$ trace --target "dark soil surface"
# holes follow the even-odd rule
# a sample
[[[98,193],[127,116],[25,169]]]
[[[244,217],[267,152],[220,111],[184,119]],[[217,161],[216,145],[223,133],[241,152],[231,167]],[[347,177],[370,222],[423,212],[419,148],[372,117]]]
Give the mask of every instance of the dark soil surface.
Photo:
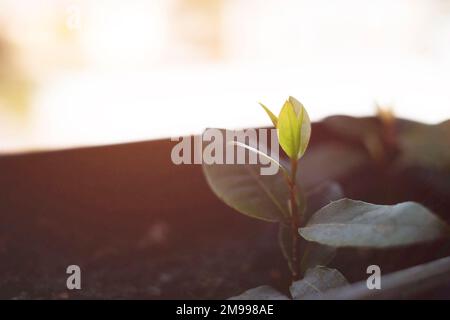
[[[283,291],[287,288],[289,273],[278,246],[276,225],[251,219],[235,212],[217,199],[206,184],[199,166],[174,166],[170,160],[170,151],[174,142],[164,140],[123,145],[0,157],[0,299],[103,299],[110,298],[133,299],[224,299],[260,285],[269,284]],[[381,204],[389,204],[409,200],[419,201],[450,223],[450,176],[448,172],[419,168],[390,169],[389,165],[366,161],[343,174],[326,177],[341,183],[346,197]],[[366,278],[365,267],[370,264],[379,264],[384,272],[390,272],[450,254],[450,246],[445,241],[412,247],[390,250],[340,250],[331,265],[337,268],[352,282]],[[363,150],[359,145],[329,132],[319,124],[314,124],[311,150],[327,142],[338,142],[341,147],[352,145]],[[66,287],[66,267],[73,264],[80,265],[82,272],[82,290],[68,291]],[[312,162],[305,178],[315,182],[326,164]],[[328,159],[340,166],[346,166],[346,158]]]
[[[244,288],[251,288],[266,282],[277,286],[286,281],[282,276],[288,274],[284,261],[275,242],[271,240],[276,238],[276,229],[263,226],[256,233],[252,229],[252,234],[229,238],[211,236],[207,242],[192,242],[188,248],[180,250],[162,246],[158,249],[131,249],[125,252],[95,252],[92,257],[74,260],[70,254],[37,246],[33,247],[34,252],[22,253],[27,256],[27,260],[21,260],[20,265],[2,264],[6,268],[0,282],[0,298],[27,299],[54,298],[58,299],[75,298],[88,299],[95,298],[99,299],[112,298],[148,299],[223,299],[239,293]],[[82,290],[66,291],[66,279],[65,268],[72,262],[80,265],[82,272]]]

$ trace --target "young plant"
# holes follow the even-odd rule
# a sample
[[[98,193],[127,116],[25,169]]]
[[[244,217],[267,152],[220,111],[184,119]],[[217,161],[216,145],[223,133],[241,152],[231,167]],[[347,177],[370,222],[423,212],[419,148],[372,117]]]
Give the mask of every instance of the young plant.
[[[299,235],[297,231],[302,224],[304,219],[304,198],[297,196],[302,194],[300,187],[297,183],[298,160],[303,156],[307,148],[311,134],[311,125],[309,116],[303,105],[293,97],[289,97],[284,104],[277,118],[267,107],[262,104],[261,105],[268,115],[277,130],[278,137],[280,145],[290,160],[290,170],[285,170],[290,173],[285,175],[286,180],[289,190],[289,214],[288,223],[291,229],[291,238],[290,253],[285,252],[286,256],[290,256],[290,267],[292,274],[292,280],[298,280],[298,249]],[[285,242],[290,240],[288,239],[284,240],[282,233],[286,232],[280,228],[280,242],[283,247]],[[290,247],[284,248],[284,252]]]
[[[305,154],[311,135],[311,126],[309,117],[303,105],[293,97],[288,97],[277,118],[267,107],[261,104],[277,130],[279,144],[287,155],[289,161],[271,159],[281,167],[276,175],[268,176],[258,175],[258,165],[242,164],[238,165],[204,164],[203,169],[208,183],[217,196],[230,206],[243,214],[266,221],[279,223],[279,241],[282,251],[288,262],[292,276],[291,297],[299,297],[298,291],[304,292],[305,282],[297,279],[302,276],[311,278],[306,282],[315,281],[317,287],[330,288],[330,281],[337,284],[343,284],[340,273],[335,270],[318,268],[327,264],[334,255],[334,247],[361,247],[384,248],[396,246],[405,246],[428,241],[432,241],[449,234],[449,228],[445,223],[426,208],[416,202],[406,202],[394,205],[376,205],[344,198],[339,185],[329,182],[305,193],[298,178],[302,163],[301,158]],[[254,292],[263,295],[268,293],[264,286]],[[254,148],[247,147],[251,151],[262,153]],[[270,158],[266,153],[265,157]]]

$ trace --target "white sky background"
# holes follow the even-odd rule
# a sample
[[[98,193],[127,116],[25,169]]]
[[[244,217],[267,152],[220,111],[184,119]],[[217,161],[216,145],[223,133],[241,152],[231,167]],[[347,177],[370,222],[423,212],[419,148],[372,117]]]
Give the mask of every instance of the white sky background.
[[[21,50],[20,58],[37,84],[28,111],[20,117],[0,108],[0,152],[16,151],[114,143],[199,133],[206,127],[239,128],[271,124],[256,102],[261,101],[277,113],[287,96],[292,95],[304,103],[312,119],[316,121],[330,114],[373,115],[375,102],[391,105],[398,116],[433,123],[450,118],[450,0],[343,0],[339,1],[327,0],[176,0],[122,1],[0,0],[0,23],[9,37]]]

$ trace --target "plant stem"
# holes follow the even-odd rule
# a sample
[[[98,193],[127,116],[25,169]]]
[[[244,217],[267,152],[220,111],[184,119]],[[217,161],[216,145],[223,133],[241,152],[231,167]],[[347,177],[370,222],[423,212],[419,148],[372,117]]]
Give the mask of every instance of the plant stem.
[[[289,186],[290,190],[290,202],[291,210],[292,218],[291,216],[292,240],[292,282],[293,282],[299,279],[298,270],[297,247],[299,238],[298,233],[299,224],[300,222],[298,217],[297,190],[296,180],[297,166],[298,162],[294,159],[291,159],[291,177]]]

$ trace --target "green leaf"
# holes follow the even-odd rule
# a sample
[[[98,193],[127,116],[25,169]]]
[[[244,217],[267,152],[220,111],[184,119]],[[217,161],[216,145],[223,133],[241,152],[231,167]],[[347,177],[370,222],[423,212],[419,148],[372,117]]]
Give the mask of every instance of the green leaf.
[[[260,286],[246,291],[240,295],[229,298],[228,300],[289,300],[289,298],[270,286],[264,285],[265,286]]]
[[[276,165],[282,170],[284,175],[287,177],[289,176],[289,172],[288,172],[287,168],[278,161],[275,159],[253,147],[250,146],[237,141],[231,141],[229,143],[248,150],[255,153],[260,156],[267,159],[268,160]]]
[[[295,282],[290,286],[290,292],[293,299],[298,300],[305,298],[312,299],[321,298],[326,291],[336,288],[349,284],[345,278],[338,270],[319,266],[317,267],[307,270],[303,279]],[[289,298],[270,286],[264,285],[246,291],[240,295],[229,298],[229,300],[289,300]]]
[[[300,125],[298,121],[297,116],[292,105],[289,101],[286,101],[279,115],[278,126],[277,128],[278,130],[279,143],[289,158],[293,159],[297,159],[297,155],[299,151],[300,145]]]
[[[307,270],[303,279],[295,282],[290,286],[290,292],[294,300],[299,300],[308,297],[308,299],[320,298],[325,292],[331,289],[337,288],[348,284],[348,283],[344,276],[337,270],[319,266]]]
[[[311,124],[309,116],[306,110],[302,104],[297,100],[294,97],[290,96],[288,101],[293,105],[299,121],[301,130],[300,141],[300,149],[298,155],[297,154],[298,159],[301,158],[306,151],[310,139],[311,133]]]
[[[449,228],[445,223],[426,208],[416,202],[406,202],[394,205],[376,205],[348,199],[343,199],[331,203],[314,214],[305,227],[299,229],[300,235],[307,240],[337,247],[374,247],[378,248],[409,245],[417,243],[435,240],[449,234]]]
[[[311,134],[311,126],[309,117],[303,105],[292,97],[288,98],[280,112],[277,129],[278,129],[278,133],[279,143],[289,158],[297,160],[302,157],[306,150]]]
[[[203,171],[207,181],[213,192],[224,202],[231,207],[240,212],[251,217],[271,222],[282,221],[286,221],[289,216],[288,202],[289,192],[282,169],[276,175],[260,175],[261,164],[203,164]]]
[[[270,118],[275,128],[277,127],[278,118],[264,105],[261,103],[259,103],[268,115]]]

